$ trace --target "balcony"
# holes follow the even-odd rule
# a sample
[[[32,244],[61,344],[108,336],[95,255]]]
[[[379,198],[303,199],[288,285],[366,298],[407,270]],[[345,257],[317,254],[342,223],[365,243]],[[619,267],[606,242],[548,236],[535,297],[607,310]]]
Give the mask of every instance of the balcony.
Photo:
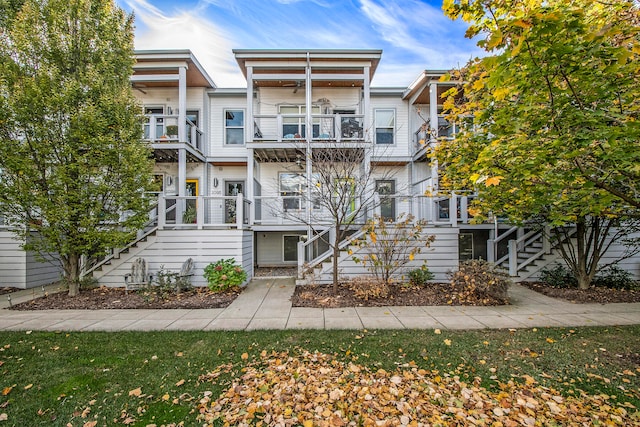
[[[306,142],[306,114],[282,114],[272,115],[254,114],[254,134],[251,142],[258,143],[267,143],[271,142],[284,143]],[[364,142],[364,115],[348,114],[312,114],[312,142]]]
[[[152,144],[157,161],[162,162],[166,162],[177,161],[177,157],[176,150],[180,148],[187,148],[188,154],[188,160],[193,161],[196,159],[203,161],[203,149],[204,141],[203,132],[188,118],[184,121],[186,141],[180,141],[179,134],[179,115],[160,115],[152,114],[150,115],[145,115],[146,119],[144,126],[144,139]]]

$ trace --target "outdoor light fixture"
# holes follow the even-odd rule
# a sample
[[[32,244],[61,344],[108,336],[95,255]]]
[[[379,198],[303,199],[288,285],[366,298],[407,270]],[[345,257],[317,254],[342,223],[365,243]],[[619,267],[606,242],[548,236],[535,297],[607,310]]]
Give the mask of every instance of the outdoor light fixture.
[[[9,303],[9,306],[12,307],[12,302],[10,294],[9,296],[8,294],[7,299]]]

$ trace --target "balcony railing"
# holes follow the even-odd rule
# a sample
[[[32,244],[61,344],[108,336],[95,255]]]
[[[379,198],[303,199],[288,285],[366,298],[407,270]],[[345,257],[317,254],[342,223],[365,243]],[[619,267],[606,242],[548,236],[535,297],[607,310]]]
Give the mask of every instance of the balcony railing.
[[[144,139],[150,141],[155,144],[168,143],[186,143],[201,151],[203,143],[203,133],[189,118],[185,119],[186,135],[186,141],[179,141],[179,116],[175,115],[146,115],[147,120],[144,126]]]
[[[203,196],[160,196],[158,204],[158,228],[195,228],[200,229],[204,227],[228,227],[242,229],[250,224],[250,212],[251,202],[240,194],[236,196],[219,196],[215,197]]]
[[[348,114],[313,114],[312,119],[312,140],[320,142],[355,142],[362,141],[364,137],[364,115]],[[268,115],[256,114],[254,118],[254,129],[253,142],[292,142],[306,139],[306,115],[302,114],[295,115],[287,114]]]

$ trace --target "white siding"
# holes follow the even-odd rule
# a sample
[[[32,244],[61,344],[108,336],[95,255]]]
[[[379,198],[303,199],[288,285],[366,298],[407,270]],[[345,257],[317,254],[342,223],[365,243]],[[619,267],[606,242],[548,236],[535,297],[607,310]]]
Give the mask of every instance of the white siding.
[[[51,283],[60,280],[62,273],[62,269],[57,257],[53,256],[46,257],[52,262],[42,262],[38,260],[34,253],[25,251],[21,249],[21,242],[13,238],[14,234],[7,230],[0,230],[0,286],[14,287],[22,289],[26,289]]]
[[[178,104],[178,88],[145,88],[146,95],[136,90],[132,91],[143,106],[165,106],[165,114],[168,114],[167,107],[171,107],[173,114],[177,114]],[[201,123],[203,123],[204,105],[204,88],[187,88],[187,109],[192,110],[199,110]]]
[[[372,126],[371,133],[375,140],[375,109],[395,109],[395,132],[393,145],[376,145],[374,156],[397,157],[406,157],[412,154],[409,143],[410,139],[409,119],[408,114],[408,105],[399,97],[388,96],[380,97],[371,96],[371,122]]]
[[[429,247],[422,250],[422,253],[416,255],[415,260],[405,266],[405,270],[410,270],[414,268],[419,268],[422,264],[423,260],[426,260],[428,269],[435,275],[434,279],[440,281],[444,281],[448,279],[448,273],[458,270],[458,237],[459,229],[455,228],[439,228],[433,227],[424,229],[425,235],[436,235],[435,241]],[[343,253],[340,260],[339,268],[340,276],[345,277],[350,277],[362,274],[370,274],[367,269],[360,264],[356,264],[349,255]],[[326,263],[321,274],[316,274],[316,283],[326,283],[331,281],[331,263]]]
[[[195,270],[192,282],[196,286],[205,286],[206,282],[203,276],[203,270],[210,263],[222,259],[233,258],[246,269],[250,279],[252,274],[253,257],[252,232],[239,230],[158,230],[156,236],[152,236],[147,243],[132,249],[128,254],[122,254],[120,259],[115,260],[102,271],[93,273],[101,285],[120,287],[124,286],[124,275],[130,272],[131,262],[139,257],[145,258],[149,267],[149,273],[156,274],[163,266],[166,270],[179,271],[184,261],[188,258],[193,258]]]
[[[228,109],[240,109],[245,111],[245,131],[247,124],[248,118],[246,114],[246,97],[238,96],[214,96],[210,98],[210,112],[209,123],[210,123],[208,139],[209,148],[208,153],[217,160],[222,160],[226,157],[239,158],[247,158],[247,151],[244,145],[225,145],[225,120],[224,111]]]

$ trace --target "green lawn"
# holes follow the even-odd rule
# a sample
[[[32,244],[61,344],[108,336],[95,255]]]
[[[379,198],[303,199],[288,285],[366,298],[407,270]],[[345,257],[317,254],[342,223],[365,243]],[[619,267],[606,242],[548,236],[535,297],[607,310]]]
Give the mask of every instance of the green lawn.
[[[0,426],[58,426],[109,425],[160,425],[183,421],[185,426],[202,425],[197,419],[197,403],[208,390],[214,399],[224,390],[232,375],[237,375],[244,365],[259,357],[262,351],[319,351],[372,368],[390,370],[413,361],[420,368],[459,375],[463,379],[482,378],[484,387],[495,387],[496,381],[520,380],[528,374],[543,385],[555,388],[568,395],[577,395],[579,389],[591,394],[606,394],[614,404],[627,402],[640,409],[640,326],[597,328],[544,328],[521,330],[447,331],[315,331],[82,333],[0,332],[0,421]],[[232,364],[232,368],[214,383],[199,377],[224,364]]]

